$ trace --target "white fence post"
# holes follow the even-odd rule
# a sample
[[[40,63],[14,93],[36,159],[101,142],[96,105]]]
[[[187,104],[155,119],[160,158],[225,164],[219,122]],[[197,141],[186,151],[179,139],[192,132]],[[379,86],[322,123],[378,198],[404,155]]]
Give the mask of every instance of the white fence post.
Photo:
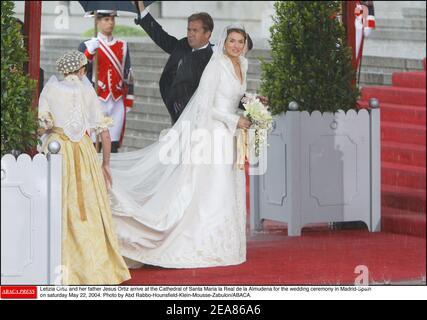
[[[301,222],[302,207],[301,200],[302,202],[301,187],[302,186],[301,179],[301,133],[302,127],[301,120],[301,113],[298,104],[292,101],[289,106],[290,111],[286,112],[286,125],[289,127],[288,134],[285,138],[287,145],[286,159],[284,159],[286,166],[286,177],[288,189],[288,196],[287,200],[289,204],[287,213],[284,212],[284,216],[288,216],[288,236],[300,236],[302,227]]]
[[[55,141],[49,144],[48,148],[50,152],[47,156],[48,160],[48,187],[49,233],[50,237],[49,242],[49,284],[54,284],[61,285],[62,264],[61,261],[62,227],[62,156],[58,154],[61,145]]]
[[[371,175],[370,179],[371,183],[371,222],[370,231],[381,231],[381,137],[379,100],[371,98],[369,102],[370,109],[370,130],[371,132],[370,137],[371,159]]]

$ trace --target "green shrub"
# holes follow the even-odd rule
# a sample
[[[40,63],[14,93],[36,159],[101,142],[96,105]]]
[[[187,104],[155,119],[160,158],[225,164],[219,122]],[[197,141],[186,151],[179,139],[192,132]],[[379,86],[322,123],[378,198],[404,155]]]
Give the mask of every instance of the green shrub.
[[[143,37],[147,36],[146,32],[142,29],[139,27],[135,27],[119,25],[116,25],[114,29],[113,35],[116,37]],[[84,32],[82,36],[86,38],[90,38],[94,37],[94,28],[93,28]]]
[[[355,108],[359,92],[358,88],[353,84],[354,72],[351,63],[351,49],[346,45],[345,29],[336,17],[340,10],[340,1],[276,1],[275,6],[275,13],[271,30],[271,62],[262,62],[262,78],[261,93],[269,97],[272,113],[277,114],[286,111],[290,102],[295,101],[299,104],[300,110],[315,111],[313,110],[335,112],[339,109],[346,110]]]
[[[37,140],[36,132],[38,123],[35,110],[32,109],[31,104],[35,87],[35,81],[30,80],[28,76],[24,73],[24,63],[28,61],[23,38],[21,34],[21,27],[13,16],[13,11],[14,5],[13,1],[1,1],[1,156],[12,151],[21,152],[27,151],[37,145]]]

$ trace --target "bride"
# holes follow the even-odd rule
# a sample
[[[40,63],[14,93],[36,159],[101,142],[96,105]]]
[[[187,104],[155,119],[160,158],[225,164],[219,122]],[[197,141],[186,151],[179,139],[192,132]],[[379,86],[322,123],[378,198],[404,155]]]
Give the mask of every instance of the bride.
[[[122,255],[127,259],[129,267],[134,268],[145,264],[173,268],[191,268],[236,265],[246,261],[246,220],[245,173],[235,165],[236,148],[233,142],[237,129],[248,129],[251,124],[249,120],[236,114],[241,99],[245,92],[248,63],[243,55],[248,36],[243,28],[229,27],[224,29],[215,51],[202,76],[198,88],[175,125],[160,137],[159,141],[141,150],[125,153],[113,154],[111,160],[111,169],[113,184],[110,189],[113,217]]]

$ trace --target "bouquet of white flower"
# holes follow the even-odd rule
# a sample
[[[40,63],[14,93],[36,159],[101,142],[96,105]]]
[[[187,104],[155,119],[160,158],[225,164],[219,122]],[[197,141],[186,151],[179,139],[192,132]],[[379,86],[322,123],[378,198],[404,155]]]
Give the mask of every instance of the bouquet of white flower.
[[[254,139],[250,139],[252,140],[249,147],[254,148],[256,157],[259,157],[261,148],[266,142],[268,133],[272,130],[273,119],[268,106],[265,106],[255,94],[246,94],[243,100],[243,105],[245,109],[244,116],[248,118],[252,122],[251,129],[255,130]]]

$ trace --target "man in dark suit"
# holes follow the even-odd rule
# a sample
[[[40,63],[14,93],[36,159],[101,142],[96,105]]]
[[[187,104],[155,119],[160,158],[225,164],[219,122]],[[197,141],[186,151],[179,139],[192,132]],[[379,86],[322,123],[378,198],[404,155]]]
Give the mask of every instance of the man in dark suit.
[[[213,53],[212,46],[209,41],[214,25],[213,21],[210,15],[206,13],[198,13],[191,15],[188,19],[187,37],[183,38],[179,40],[165,32],[161,27],[145,8],[142,1],[138,1],[140,11],[142,12],[141,19],[136,21],[159,47],[170,55],[165,67],[161,76],[159,85],[162,98],[170,114],[173,124],[177,121],[180,115],[196,90],[199,84],[201,76]]]

